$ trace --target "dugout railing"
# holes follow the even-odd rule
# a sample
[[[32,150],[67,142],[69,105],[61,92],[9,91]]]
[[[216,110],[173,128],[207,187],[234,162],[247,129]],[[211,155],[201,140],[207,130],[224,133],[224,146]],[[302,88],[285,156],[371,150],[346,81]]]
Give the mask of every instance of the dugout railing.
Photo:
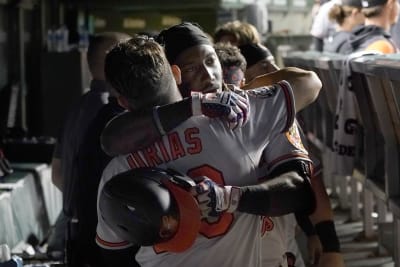
[[[320,112],[319,116],[304,116],[305,125],[312,125],[306,128],[308,137],[312,137],[310,143],[320,143],[320,154],[324,163],[324,179],[338,197],[341,208],[346,208],[345,202],[350,203],[350,220],[359,220],[362,211],[363,229],[363,237],[368,238],[378,236],[379,247],[387,249],[393,257],[396,267],[400,267],[400,142],[400,55],[365,56],[351,61],[351,80],[359,108],[360,129],[355,168],[352,177],[333,177],[329,169],[331,156],[333,124],[337,102],[338,83],[341,71],[343,71],[343,61],[347,58],[341,55],[301,51],[288,54],[284,59],[285,66],[295,66],[315,71],[322,80],[323,88],[320,95],[315,104],[304,111],[305,114]],[[362,188],[362,196],[358,195],[360,184]],[[314,106],[320,107],[318,111]],[[373,213],[379,217],[374,218]],[[350,186],[346,183],[350,181]]]

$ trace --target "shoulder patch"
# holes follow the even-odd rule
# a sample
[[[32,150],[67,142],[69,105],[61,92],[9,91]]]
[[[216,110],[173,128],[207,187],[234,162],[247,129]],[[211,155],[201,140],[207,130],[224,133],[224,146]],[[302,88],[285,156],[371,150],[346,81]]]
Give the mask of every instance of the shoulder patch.
[[[275,96],[277,92],[277,90],[280,90],[280,86],[278,84],[274,84],[270,86],[266,86],[250,90],[247,91],[249,95],[251,95],[260,98],[267,98]]]
[[[286,133],[286,136],[288,140],[294,147],[298,149],[306,152],[307,151],[304,146],[302,142],[300,134],[298,128],[296,124],[293,124]]]

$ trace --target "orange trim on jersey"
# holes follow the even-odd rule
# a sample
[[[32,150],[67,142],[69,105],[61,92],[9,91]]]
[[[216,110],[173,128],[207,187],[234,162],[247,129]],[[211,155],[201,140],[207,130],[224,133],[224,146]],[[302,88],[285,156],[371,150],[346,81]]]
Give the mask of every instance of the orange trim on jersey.
[[[392,43],[391,43],[386,40],[379,40],[375,42],[374,42],[368,46],[365,50],[366,51],[377,51],[381,52],[385,54],[389,54],[396,53],[396,49],[394,48]]]
[[[128,241],[116,242],[109,242],[102,239],[97,235],[96,236],[96,241],[101,244],[107,247],[114,247],[112,248],[118,247],[122,247],[126,246],[130,244]]]
[[[286,81],[282,81],[278,83],[280,85],[284,92],[286,104],[287,112],[287,119],[286,124],[282,132],[283,133],[289,130],[289,129],[294,122],[294,113],[295,115],[293,108],[293,99],[291,93],[290,95],[291,88],[290,84]]]
[[[273,168],[272,167],[281,161],[282,161],[294,158],[300,158],[309,161],[311,161],[308,155],[303,153],[294,153],[290,154],[287,154],[277,158],[267,165],[267,169],[269,170]]]

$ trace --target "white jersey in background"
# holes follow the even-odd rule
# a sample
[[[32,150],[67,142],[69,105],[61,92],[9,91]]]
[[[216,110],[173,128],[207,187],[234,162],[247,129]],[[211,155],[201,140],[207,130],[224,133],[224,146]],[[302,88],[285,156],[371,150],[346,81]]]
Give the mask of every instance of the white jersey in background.
[[[289,129],[294,120],[295,110],[292,91],[288,83],[282,81],[280,84],[248,91],[250,106],[250,120],[246,125],[231,132],[222,121],[205,117],[195,117],[191,118],[167,134],[159,141],[141,151],[115,158],[111,161],[104,171],[99,188],[100,193],[105,183],[115,175],[126,170],[146,166],[165,168],[171,168],[193,177],[205,175],[222,185],[231,185],[240,186],[258,184],[258,170],[263,156],[263,152],[272,149],[272,142],[276,137]],[[239,212],[223,214],[217,222],[211,222],[203,221],[199,235],[192,247],[181,253],[172,253],[157,251],[152,247],[141,247],[136,256],[138,263],[142,266],[177,266],[201,266],[216,267],[249,266],[256,267],[261,266],[261,241],[264,223],[263,217]],[[105,249],[121,249],[131,245],[127,242],[119,238],[112,231],[99,215],[96,242]]]
[[[324,40],[324,46],[331,41],[331,39],[336,31],[337,26],[336,22],[329,19],[329,13],[332,8],[335,4],[340,4],[340,0],[331,0],[322,4],[313,20],[310,32],[311,35],[317,38]]]

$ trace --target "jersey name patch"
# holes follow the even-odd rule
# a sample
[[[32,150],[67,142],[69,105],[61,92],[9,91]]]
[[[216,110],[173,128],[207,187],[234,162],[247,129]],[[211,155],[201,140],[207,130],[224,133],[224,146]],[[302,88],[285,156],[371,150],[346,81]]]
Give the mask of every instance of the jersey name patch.
[[[280,87],[278,84],[273,84],[275,85],[267,86],[266,86],[250,90],[247,91],[248,94],[254,96],[258,98],[267,98],[275,96]]]

